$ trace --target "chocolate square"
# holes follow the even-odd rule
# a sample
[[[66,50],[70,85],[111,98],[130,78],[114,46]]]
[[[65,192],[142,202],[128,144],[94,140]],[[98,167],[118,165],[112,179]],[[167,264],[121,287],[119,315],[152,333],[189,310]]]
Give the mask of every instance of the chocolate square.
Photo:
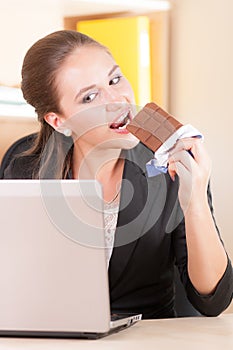
[[[144,107],[127,126],[127,130],[133,134],[143,143],[154,152],[178,129],[183,125],[171,115],[165,111],[160,107],[154,103],[147,103]]]

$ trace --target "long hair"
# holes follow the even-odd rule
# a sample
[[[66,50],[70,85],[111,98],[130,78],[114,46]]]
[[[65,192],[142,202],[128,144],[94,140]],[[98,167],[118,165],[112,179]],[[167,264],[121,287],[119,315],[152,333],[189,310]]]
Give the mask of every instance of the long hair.
[[[25,100],[35,108],[40,124],[40,130],[32,148],[21,156],[30,156],[34,179],[39,178],[66,178],[71,167],[73,147],[72,138],[68,138],[56,131],[43,119],[48,112],[61,113],[61,108],[59,102],[59,97],[58,88],[56,84],[56,77],[60,68],[67,58],[72,54],[75,49],[85,46],[93,46],[101,48],[108,52],[107,48],[89,37],[79,32],[68,30],[61,30],[46,36],[38,41],[29,49],[24,58],[22,69],[22,80],[21,87]]]

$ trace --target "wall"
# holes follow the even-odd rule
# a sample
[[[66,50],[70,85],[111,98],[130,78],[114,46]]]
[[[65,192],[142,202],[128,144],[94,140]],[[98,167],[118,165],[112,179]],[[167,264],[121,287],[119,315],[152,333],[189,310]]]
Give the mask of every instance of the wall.
[[[14,0],[0,1],[0,31],[1,35],[0,76],[0,84],[17,85],[20,83],[21,79],[20,74],[23,57],[30,46],[37,40],[43,36],[51,32],[62,28],[63,25],[62,10],[61,6],[57,0],[42,0],[38,1],[34,0],[29,1],[25,0],[16,1]]]
[[[21,67],[25,53],[34,42],[50,32],[61,29],[63,25],[62,9],[57,0],[42,0],[38,1],[34,0],[8,0],[0,2],[0,30],[1,36],[0,75],[0,84],[14,86],[18,86],[21,81]],[[32,118],[19,118],[13,116],[5,118],[0,109],[0,161],[7,148],[16,140],[25,135],[34,132],[38,129],[37,121]]]
[[[230,256],[233,258],[232,217],[232,203],[233,193],[232,178],[233,170],[232,153],[233,139],[232,135],[233,125],[233,91],[232,87],[233,75],[233,23],[232,19],[233,9],[233,0],[225,0],[221,2],[217,0],[175,0],[173,4],[173,9],[171,15],[171,41],[170,64],[171,69],[170,112],[179,117],[186,122],[190,122],[201,130],[205,134],[206,144],[213,161],[211,181],[216,218]]]

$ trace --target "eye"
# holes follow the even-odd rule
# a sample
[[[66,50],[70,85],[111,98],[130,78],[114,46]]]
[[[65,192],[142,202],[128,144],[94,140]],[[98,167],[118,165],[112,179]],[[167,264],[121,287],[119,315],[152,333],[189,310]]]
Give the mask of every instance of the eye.
[[[114,85],[118,84],[122,77],[123,76],[118,75],[120,76],[117,76],[110,80],[109,85]]]
[[[97,95],[97,93],[92,93],[87,95],[83,98],[82,102],[85,103],[89,103],[93,101]]]

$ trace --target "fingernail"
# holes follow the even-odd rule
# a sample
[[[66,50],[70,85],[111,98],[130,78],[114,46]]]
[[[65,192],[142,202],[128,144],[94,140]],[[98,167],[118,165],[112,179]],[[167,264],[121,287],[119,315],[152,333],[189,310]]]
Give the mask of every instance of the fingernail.
[[[175,180],[175,175],[170,175],[171,180],[174,182]]]

